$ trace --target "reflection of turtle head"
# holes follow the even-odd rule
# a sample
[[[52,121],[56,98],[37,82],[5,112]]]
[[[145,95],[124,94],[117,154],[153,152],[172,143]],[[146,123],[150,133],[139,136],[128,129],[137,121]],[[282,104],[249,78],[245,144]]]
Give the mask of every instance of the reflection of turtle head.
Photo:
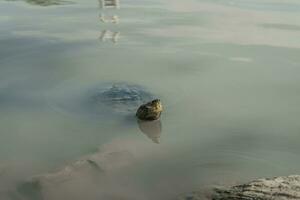
[[[138,120],[138,124],[141,131],[150,139],[155,143],[159,144],[160,143],[160,139],[162,127],[161,121],[160,120],[150,121],[146,121]]]

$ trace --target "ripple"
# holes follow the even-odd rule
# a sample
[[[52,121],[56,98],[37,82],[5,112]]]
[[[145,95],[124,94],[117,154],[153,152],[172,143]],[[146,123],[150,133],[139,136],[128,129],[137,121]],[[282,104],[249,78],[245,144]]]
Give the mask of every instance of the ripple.
[[[143,87],[139,85],[120,82],[105,83],[101,83],[92,85],[82,86],[77,86],[77,84],[73,84],[72,82],[68,82],[57,88],[51,93],[47,94],[47,98],[48,104],[53,110],[66,114],[74,116],[94,116],[99,117],[103,116],[107,117],[109,116],[113,117],[120,116],[122,117],[127,116],[134,116],[138,106],[156,97]]]
[[[100,113],[104,109],[108,109],[112,112],[117,113],[123,113],[125,114],[130,113],[134,113],[140,105],[145,103],[149,101],[155,97],[144,88],[138,85],[129,84],[123,83],[115,83],[113,84],[109,84],[103,87],[99,87],[96,91],[92,90],[91,93],[92,94],[90,99],[91,103],[90,105],[94,108],[100,108]]]
[[[264,28],[273,29],[283,30],[296,31],[300,31],[300,26],[298,25],[287,24],[271,23],[267,23],[260,25]]]

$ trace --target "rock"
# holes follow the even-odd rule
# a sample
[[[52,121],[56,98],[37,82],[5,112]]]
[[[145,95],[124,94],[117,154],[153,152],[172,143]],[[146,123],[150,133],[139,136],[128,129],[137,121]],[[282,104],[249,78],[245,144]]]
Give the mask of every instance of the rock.
[[[133,164],[136,158],[135,141],[130,141],[116,140],[111,143],[105,144],[96,152],[89,154],[67,164],[56,170],[33,176],[21,182],[16,186],[15,190],[6,194],[16,196],[8,200],[64,200],[69,199],[76,200],[87,199],[91,200],[110,199],[105,196],[110,195],[117,195],[118,191],[122,194],[122,190],[118,190],[120,181],[113,175],[123,169]],[[1,196],[1,190],[4,189],[0,187],[0,200],[7,200]],[[125,187],[121,183],[120,187]],[[122,199],[120,198],[111,198],[114,199]],[[127,198],[131,200],[132,198]]]
[[[238,200],[300,200],[300,175],[292,175],[290,176],[277,177],[270,179],[266,178],[262,179],[258,179],[245,184],[237,185],[232,187],[226,188],[214,188],[212,192],[207,193],[203,191],[197,191],[179,196],[176,200]]]
[[[239,185],[232,187],[228,189],[215,189],[213,195],[212,199],[215,200],[296,200],[300,199],[300,175],[293,175],[291,176],[282,177],[278,177],[271,179],[261,179],[255,180],[246,184]]]
[[[141,120],[148,121],[158,120],[161,115],[162,110],[163,110],[161,102],[159,99],[156,99],[152,101],[142,105],[139,107],[136,113],[137,118]]]

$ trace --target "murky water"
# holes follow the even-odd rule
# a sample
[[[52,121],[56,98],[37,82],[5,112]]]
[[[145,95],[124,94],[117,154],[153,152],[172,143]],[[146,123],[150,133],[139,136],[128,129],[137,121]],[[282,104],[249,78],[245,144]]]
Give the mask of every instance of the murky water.
[[[272,0],[120,0],[120,9],[110,8],[101,9],[98,1],[74,0],[61,1],[57,0],[23,0],[10,1],[0,0],[0,200],[34,199],[57,200],[101,199],[110,200],[162,200],[171,199],[179,194],[220,184],[225,185],[249,180],[253,178],[293,174],[300,174],[300,122],[300,2],[293,0],[280,1]],[[134,111],[138,103],[153,97],[161,99],[165,109],[161,120],[153,124],[138,123],[134,117]],[[64,178],[64,169],[86,157],[90,158],[86,161],[101,171],[97,172],[74,165],[76,173]],[[28,186],[23,183],[39,175],[48,181]],[[103,91],[118,91],[107,97],[103,102]],[[121,91],[112,89],[116,84]]]

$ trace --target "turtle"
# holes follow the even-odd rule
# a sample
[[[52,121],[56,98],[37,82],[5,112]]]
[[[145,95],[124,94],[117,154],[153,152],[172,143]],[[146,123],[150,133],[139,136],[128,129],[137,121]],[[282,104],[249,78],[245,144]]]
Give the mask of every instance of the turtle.
[[[161,99],[155,99],[145,104],[141,105],[138,109],[136,113],[136,117],[141,120],[147,121],[151,121],[159,119],[161,115],[161,113],[163,109],[162,104],[160,100]]]

